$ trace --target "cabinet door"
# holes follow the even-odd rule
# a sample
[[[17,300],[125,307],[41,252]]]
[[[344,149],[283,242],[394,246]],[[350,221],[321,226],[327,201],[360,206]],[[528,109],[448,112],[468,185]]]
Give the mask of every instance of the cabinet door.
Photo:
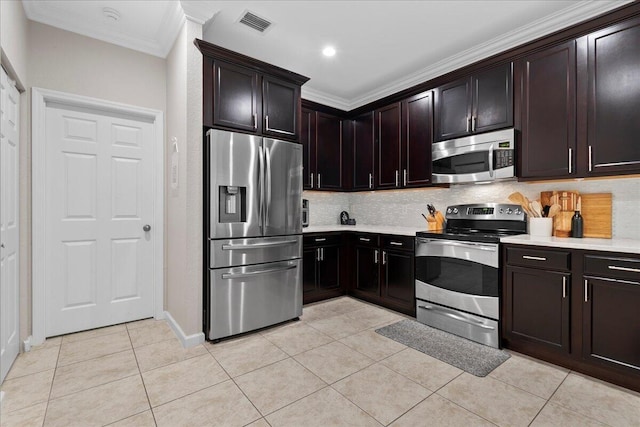
[[[374,111],[358,116],[353,121],[353,190],[374,189],[374,175],[375,163],[374,159],[375,149],[375,142]]]
[[[431,183],[431,158],[433,125],[432,104],[432,92],[426,92],[410,98],[404,101],[404,123],[403,160],[402,162],[405,166],[402,172],[402,183],[404,187],[414,187],[427,185]]]
[[[322,291],[327,290],[339,289],[341,287],[340,274],[340,246],[323,246],[319,248],[320,252],[320,260],[318,264],[318,289]]]
[[[527,57],[518,64],[518,73],[522,83],[521,122],[522,143],[521,148],[521,168],[519,176],[526,178],[535,177],[565,177],[576,173],[575,161],[576,156],[576,41],[571,41]]]
[[[303,107],[301,117],[301,127],[299,140],[303,147],[303,187],[306,191],[314,188],[314,176],[316,172],[316,145],[315,136],[316,138],[315,128],[316,118],[315,111],[304,108]]]
[[[216,126],[226,127],[256,133],[260,131],[258,118],[260,114],[258,108],[260,104],[259,93],[259,74],[250,69],[216,60],[214,64],[214,71],[213,96],[214,100],[213,123]]]
[[[508,63],[488,70],[473,76],[473,101],[471,131],[475,133],[482,132],[509,127],[513,125],[513,101],[512,78],[512,64]]]
[[[311,295],[318,290],[317,273],[317,266],[319,255],[319,249],[316,247],[305,247],[303,249],[303,298],[306,304],[307,295]]]
[[[570,274],[564,273],[508,266],[506,274],[504,324],[504,332],[509,341],[516,341],[532,343],[539,347],[562,353],[570,353]]]
[[[639,349],[640,325],[638,321],[638,307],[640,307],[640,283],[606,279],[588,278],[584,283],[585,300],[583,310],[583,357],[600,365],[617,367],[632,370],[636,373],[640,370],[640,353]]]
[[[391,304],[404,308],[403,312],[411,315],[415,315],[415,291],[414,268],[414,257],[413,252],[405,251],[397,251],[383,250],[382,260],[383,268],[382,296]]]
[[[376,188],[396,188],[400,186],[401,180],[400,174],[401,172],[401,103],[396,103],[376,111],[377,167],[376,173],[377,177]]]
[[[263,76],[263,134],[281,138],[296,140],[298,139],[298,121],[300,93],[300,86],[268,76]]]
[[[587,175],[623,174],[640,172],[640,144],[637,139],[640,134],[640,121],[637,116],[640,109],[640,35],[640,18],[636,18],[588,35],[588,84]]]
[[[459,136],[466,135],[470,132],[471,118],[471,78],[465,78],[440,87],[435,90],[435,141],[439,141],[451,139]]]
[[[380,252],[379,249],[363,246],[355,246],[355,290],[362,293],[378,297],[379,295],[379,286],[378,282],[379,278],[378,273],[378,264],[380,256]]]
[[[317,189],[329,189],[338,190],[342,188],[342,120],[338,117],[319,112],[316,115],[316,152],[317,164],[316,168],[317,172],[315,185]]]

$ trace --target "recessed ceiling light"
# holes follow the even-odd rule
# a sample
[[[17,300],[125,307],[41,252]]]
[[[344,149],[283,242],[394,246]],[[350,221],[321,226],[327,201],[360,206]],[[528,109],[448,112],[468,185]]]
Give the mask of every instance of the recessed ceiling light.
[[[331,46],[328,46],[324,48],[322,52],[324,56],[330,57],[334,56],[336,53],[336,52],[335,48]]]

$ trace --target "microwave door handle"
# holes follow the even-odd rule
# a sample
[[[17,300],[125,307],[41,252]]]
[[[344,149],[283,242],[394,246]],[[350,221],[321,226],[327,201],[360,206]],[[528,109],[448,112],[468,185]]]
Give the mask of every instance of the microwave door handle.
[[[494,146],[492,143],[489,148],[488,156],[489,172],[489,176],[493,178],[494,174],[493,156],[494,150]]]

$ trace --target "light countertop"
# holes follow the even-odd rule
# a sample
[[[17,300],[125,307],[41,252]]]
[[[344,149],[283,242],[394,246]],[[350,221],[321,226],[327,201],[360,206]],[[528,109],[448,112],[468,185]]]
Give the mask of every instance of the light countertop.
[[[417,231],[425,231],[425,228],[395,226],[379,225],[337,225],[325,225],[305,227],[303,229],[303,234],[321,232],[339,232],[346,231],[370,233],[410,236],[415,236]]]
[[[501,238],[501,243],[511,244],[530,245],[564,248],[600,251],[618,252],[640,254],[640,240],[619,238],[608,239],[594,238],[569,238],[551,237],[533,236],[526,234]]]

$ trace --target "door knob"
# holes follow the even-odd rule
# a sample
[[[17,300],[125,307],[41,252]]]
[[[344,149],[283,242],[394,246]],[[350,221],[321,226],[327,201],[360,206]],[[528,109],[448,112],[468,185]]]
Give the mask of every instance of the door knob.
[[[143,230],[146,232],[149,232],[151,230],[151,226],[148,224],[147,224],[143,226]]]

